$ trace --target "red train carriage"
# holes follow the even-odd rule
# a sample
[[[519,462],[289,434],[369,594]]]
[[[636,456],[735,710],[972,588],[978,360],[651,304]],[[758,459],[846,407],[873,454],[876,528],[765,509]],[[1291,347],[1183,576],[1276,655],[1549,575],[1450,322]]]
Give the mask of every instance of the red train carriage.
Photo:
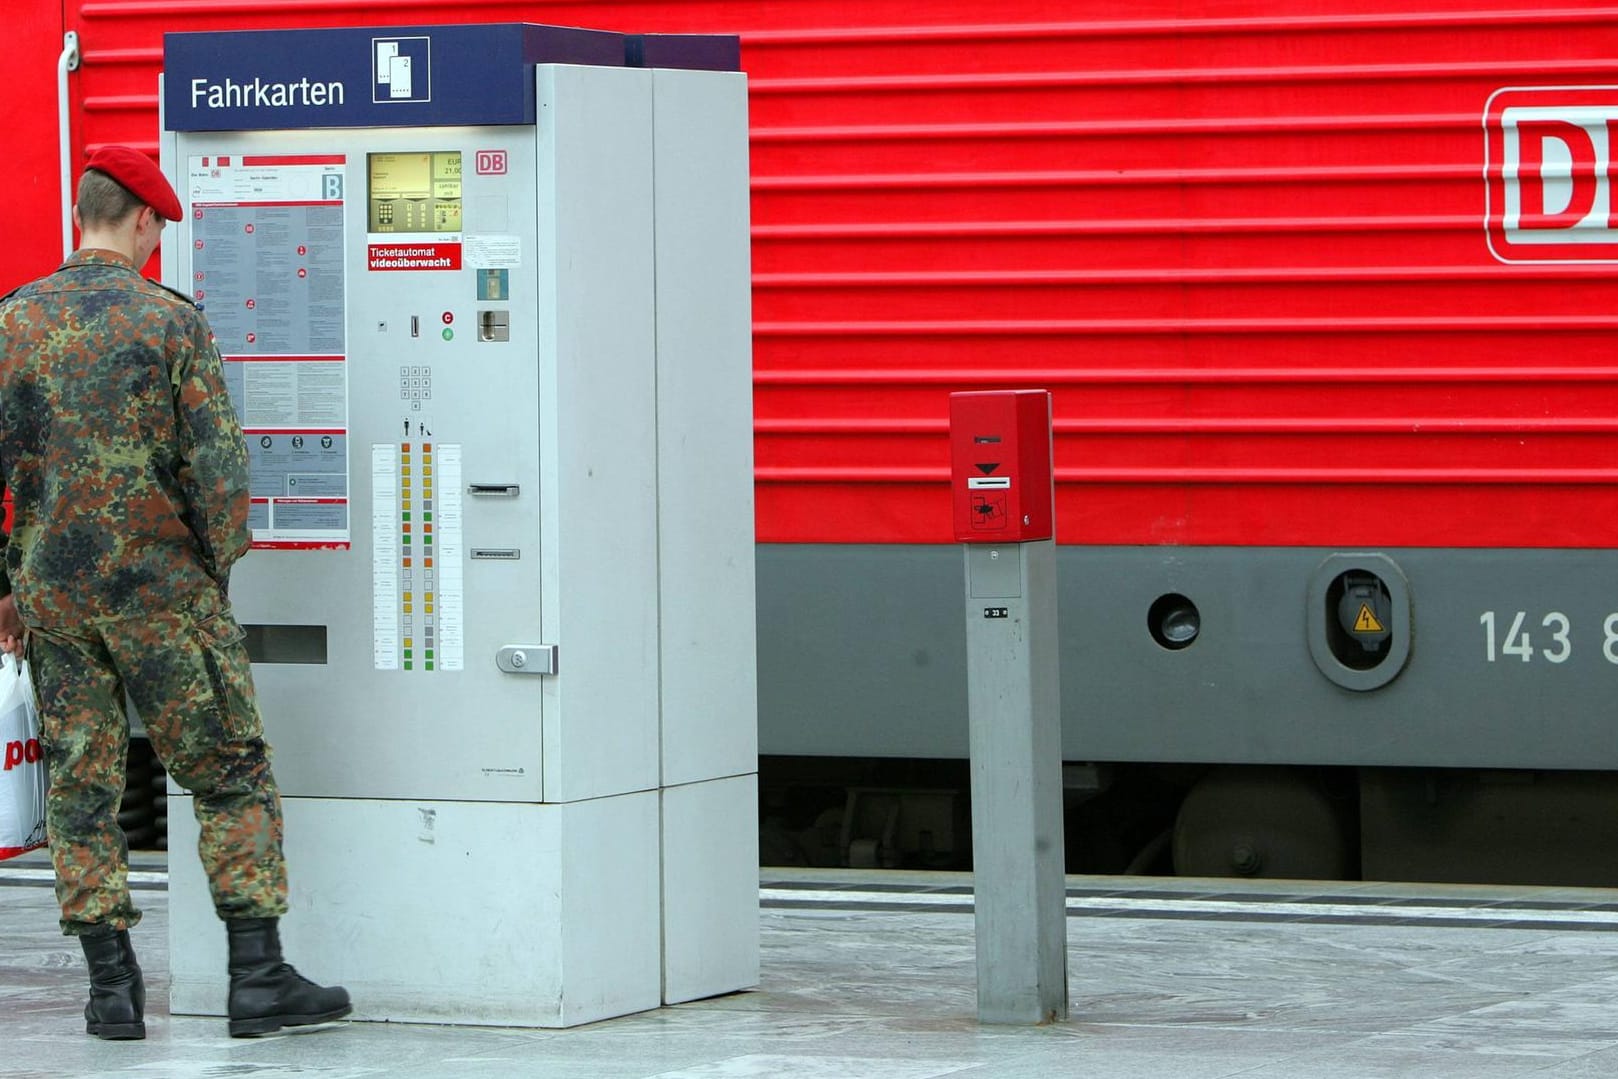
[[[961,862],[961,768],[966,746],[959,557],[951,542],[946,480],[947,394],[958,389],[1047,388],[1055,395],[1065,754],[1070,763],[1072,869],[1163,868],[1170,843],[1181,871],[1610,881],[1618,757],[1609,704],[1618,681],[1618,564],[1606,548],[1618,525],[1618,362],[1611,357],[1618,233],[1618,8],[1583,2],[1537,11],[1503,0],[1212,0],[1204,4],[868,2],[483,3],[276,0],[23,0],[12,25],[12,201],[0,287],[48,267],[60,251],[58,72],[65,86],[68,161],[112,140],[154,149],[162,31],[479,21],[535,21],[650,31],[739,32],[751,81],[761,716],[767,807],[778,857],[836,860],[870,831],[883,861]],[[77,69],[61,58],[66,32],[78,34]]]

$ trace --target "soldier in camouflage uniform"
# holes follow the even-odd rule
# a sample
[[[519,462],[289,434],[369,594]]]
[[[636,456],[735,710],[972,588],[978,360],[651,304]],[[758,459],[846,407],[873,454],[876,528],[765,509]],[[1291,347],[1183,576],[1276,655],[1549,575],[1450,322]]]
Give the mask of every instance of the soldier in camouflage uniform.
[[[64,932],[81,939],[92,979],[86,1031],[104,1038],[144,1038],[144,988],[127,930],[141,919],[127,884],[127,841],[118,823],[128,742],[125,692],[138,711],[157,756],[178,784],[194,793],[203,865],[230,943],[230,1032],[238,1037],[339,1018],[351,1011],[346,990],[315,986],[282,961],[276,921],[288,909],[280,804],[252,685],[249,660],[226,593],[230,568],[248,549],[248,467],[244,442],[205,317],[190,300],[140,276],[166,224],[182,213],[176,195],[149,157],[112,146],[93,155],[81,180],[74,212],[82,245],[59,269],[0,300],[0,475],[15,504],[10,536],[0,536],[0,648],[27,655],[39,703],[50,777],[47,824]]]

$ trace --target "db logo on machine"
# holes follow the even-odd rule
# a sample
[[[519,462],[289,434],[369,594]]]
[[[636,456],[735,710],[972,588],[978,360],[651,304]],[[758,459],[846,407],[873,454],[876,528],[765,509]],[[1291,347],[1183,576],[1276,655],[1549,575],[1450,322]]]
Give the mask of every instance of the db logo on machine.
[[[1492,254],[1502,262],[1618,262],[1618,201],[1613,194],[1618,155],[1618,86],[1503,88],[1490,96],[1484,113],[1487,241]]]
[[[477,175],[505,175],[508,170],[508,161],[507,152],[503,150],[478,150],[475,155],[475,170]]]

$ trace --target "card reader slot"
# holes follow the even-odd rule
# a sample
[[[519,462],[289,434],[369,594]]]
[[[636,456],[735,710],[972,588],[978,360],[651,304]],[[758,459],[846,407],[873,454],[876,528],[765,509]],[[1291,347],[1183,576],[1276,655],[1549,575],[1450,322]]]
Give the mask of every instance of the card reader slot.
[[[520,494],[520,486],[515,483],[469,483],[466,491],[471,495],[485,497],[500,497],[515,498]]]

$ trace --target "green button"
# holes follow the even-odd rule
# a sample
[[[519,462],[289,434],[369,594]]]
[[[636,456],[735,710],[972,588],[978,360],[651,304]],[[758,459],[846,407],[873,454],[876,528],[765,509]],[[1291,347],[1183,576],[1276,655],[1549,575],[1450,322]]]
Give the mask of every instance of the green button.
[[[442,339],[447,342],[453,340],[454,333],[452,328],[446,327],[442,332]]]
[[[427,661],[424,666],[424,669],[431,672],[434,668],[432,661]]]

